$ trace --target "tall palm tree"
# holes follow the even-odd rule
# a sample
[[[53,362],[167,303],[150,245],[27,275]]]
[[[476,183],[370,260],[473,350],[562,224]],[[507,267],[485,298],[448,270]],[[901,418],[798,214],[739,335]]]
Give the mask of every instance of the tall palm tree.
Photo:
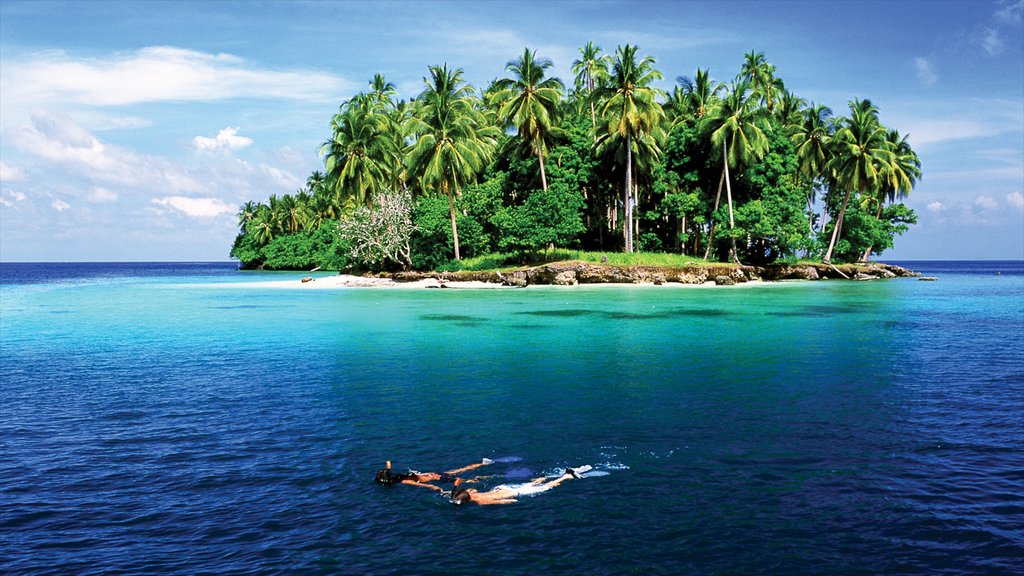
[[[837,241],[841,234],[845,214],[850,198],[854,191],[862,195],[875,191],[883,184],[884,174],[892,160],[893,155],[888,144],[886,131],[881,125],[878,118],[878,109],[868,100],[856,99],[850,103],[851,116],[841,120],[838,129],[832,139],[832,155],[828,166],[836,185],[846,192],[838,215],[834,223],[830,242],[823,261],[829,264]]]
[[[397,89],[394,83],[386,81],[385,77],[380,73],[376,73],[369,83],[370,91],[368,95],[372,103],[373,108],[377,110],[388,110],[394,108],[395,104],[394,99],[397,94]]]
[[[767,62],[764,53],[751,51],[744,55],[744,62],[741,68],[740,76],[749,82],[755,95],[759,97],[769,111],[774,111],[775,99],[773,95],[782,88],[781,81],[775,77],[775,67]]]
[[[429,67],[430,78],[424,77],[425,88],[418,98],[414,115],[410,120],[410,133],[415,140],[409,149],[408,160],[410,173],[417,176],[424,189],[437,191],[448,196],[453,236],[455,259],[460,259],[460,255],[454,198],[460,191],[462,185],[471,181],[484,170],[493,153],[499,131],[489,123],[481,110],[482,106],[472,87],[463,80],[463,71],[459,69],[449,70],[446,65]]]
[[[711,142],[713,147],[722,149],[723,168],[722,179],[725,183],[729,213],[730,232],[735,228],[729,170],[730,166],[738,168],[754,163],[764,155],[768,148],[767,128],[764,109],[756,106],[750,95],[750,84],[745,80],[734,81],[707,121],[711,130]],[[732,237],[731,259],[735,262],[739,262],[735,246],[735,238]],[[709,256],[712,245],[713,233],[712,229],[705,258]],[[721,191],[721,185],[715,199],[716,210],[719,203]]]
[[[624,198],[625,219],[623,230],[626,252],[634,252],[633,235],[633,156],[638,140],[646,140],[648,145],[643,147],[646,154],[657,156],[660,152],[653,139],[659,132],[664,113],[657,99],[665,93],[651,84],[662,78],[662,74],[654,68],[655,58],[648,56],[637,59],[637,47],[629,44],[617,48],[607,86],[602,87],[604,105],[602,111],[603,129],[602,146],[623,146],[626,160]]]
[[[892,203],[909,195],[912,189],[921,175],[921,164],[920,159],[910,146],[906,136],[901,136],[897,129],[889,129],[886,135],[886,140],[892,155],[891,162],[885,167],[883,177],[883,184],[879,187],[875,196],[867,198],[867,203],[873,203],[877,205],[875,217],[880,219],[885,201]],[[873,249],[873,244],[865,250],[861,260],[867,263]]]
[[[387,114],[375,112],[368,97],[362,95],[346,103],[332,121],[333,137],[322,145],[320,153],[324,157],[327,174],[332,181],[334,198],[339,205],[349,207],[372,202],[372,196],[392,182],[394,173],[401,166],[401,149],[394,135],[396,128]]]
[[[813,235],[813,208],[815,200],[815,191],[819,183],[826,175],[826,169],[830,154],[830,143],[834,125],[830,120],[833,112],[827,106],[811,103],[802,113],[802,121],[791,126],[788,137],[794,148],[798,164],[797,181],[809,184],[808,196],[809,224]]]
[[[495,84],[496,91],[490,96],[498,106],[498,118],[515,126],[520,136],[539,160],[543,191],[548,189],[544,164],[545,138],[555,130],[555,117],[565,89],[561,80],[556,77],[545,78],[545,71],[553,65],[552,61],[546,58],[536,59],[536,51],[532,52],[526,47],[522,56],[507,63],[506,70],[512,74],[512,78],[499,79]]]
[[[594,98],[596,89],[599,81],[607,76],[609,64],[609,55],[601,55],[601,47],[596,45],[592,41],[588,41],[586,45],[578,50],[582,56],[572,63],[572,71],[575,75],[575,83],[577,91],[586,88],[588,97],[592,119],[592,129],[596,131],[596,114]]]

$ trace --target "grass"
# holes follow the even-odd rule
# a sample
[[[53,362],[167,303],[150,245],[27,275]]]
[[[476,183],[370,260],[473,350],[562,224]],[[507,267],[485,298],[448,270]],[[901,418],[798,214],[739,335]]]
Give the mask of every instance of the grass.
[[[710,262],[698,257],[664,253],[644,253],[592,252],[573,250],[555,250],[546,254],[540,253],[523,261],[510,254],[496,253],[462,260],[458,269],[469,271],[495,271],[534,265],[550,264],[554,262],[575,261],[597,264],[602,263],[613,266],[637,266],[682,267],[693,264],[728,267],[730,263]]]

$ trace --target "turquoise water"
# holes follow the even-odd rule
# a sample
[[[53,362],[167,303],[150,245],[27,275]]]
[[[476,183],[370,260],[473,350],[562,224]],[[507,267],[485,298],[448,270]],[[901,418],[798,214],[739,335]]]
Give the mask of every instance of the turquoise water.
[[[1012,263],[917,263],[914,267],[940,281],[817,282],[707,289],[675,287],[590,287],[513,290],[297,290],[265,288],[259,282],[300,276],[239,273],[227,265],[3,265],[0,292],[0,452],[0,571],[16,573],[536,573],[549,570],[606,573],[1016,573],[1024,564],[1024,266]],[[590,464],[609,475],[577,480],[505,507],[455,507],[428,490],[373,485],[372,476],[387,458],[399,469],[440,470],[509,455],[523,460],[480,469],[495,474],[483,487],[527,475],[548,475],[567,465]]]

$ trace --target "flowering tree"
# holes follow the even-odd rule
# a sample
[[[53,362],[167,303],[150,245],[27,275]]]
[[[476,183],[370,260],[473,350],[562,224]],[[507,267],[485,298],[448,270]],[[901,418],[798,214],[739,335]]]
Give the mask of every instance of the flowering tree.
[[[351,256],[356,262],[371,268],[377,268],[392,264],[396,264],[406,270],[412,267],[410,255],[410,238],[416,228],[412,219],[413,202],[408,191],[385,190],[379,194],[373,207],[360,206],[338,224],[341,237],[349,242]]]

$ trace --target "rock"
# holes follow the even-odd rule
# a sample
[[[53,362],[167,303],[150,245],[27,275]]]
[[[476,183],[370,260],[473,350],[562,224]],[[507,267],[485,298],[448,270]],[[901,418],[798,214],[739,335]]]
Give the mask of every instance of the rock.
[[[715,284],[721,286],[731,286],[736,284],[735,280],[731,276],[725,275],[720,275],[715,277]]]
[[[312,281],[315,279],[312,277],[305,277],[301,279],[301,283],[307,283]]]
[[[920,278],[919,276],[919,281],[937,281],[938,279],[937,277],[933,277],[921,276]]]
[[[575,270],[565,270],[557,273],[551,282],[555,285],[561,285],[565,286],[570,285],[577,285],[578,283]]]
[[[875,280],[878,277],[862,272],[857,272],[852,279],[860,281]]]
[[[749,280],[746,272],[742,269],[736,268],[729,273],[729,277],[733,279],[734,283],[744,283]]]

